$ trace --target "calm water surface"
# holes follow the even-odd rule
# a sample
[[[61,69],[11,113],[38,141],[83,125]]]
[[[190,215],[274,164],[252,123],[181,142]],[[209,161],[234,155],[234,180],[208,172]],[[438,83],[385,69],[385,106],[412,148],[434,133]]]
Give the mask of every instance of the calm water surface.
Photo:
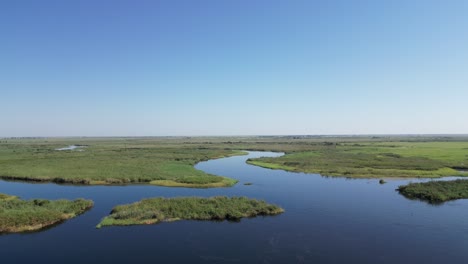
[[[377,180],[362,179],[328,178],[313,174],[295,173],[261,168],[246,164],[245,159],[262,156],[277,156],[282,154],[266,152],[251,152],[248,156],[233,157],[199,163],[195,168],[214,174],[236,178],[241,182],[232,188],[198,189],[145,186],[88,186],[84,187],[49,184],[31,184],[0,181],[0,192],[16,195],[26,198],[85,198],[94,200],[95,206],[92,210],[76,218],[44,231],[25,234],[13,234],[0,236],[0,247],[1,263],[195,263],[468,263],[468,200],[459,200],[435,206],[422,202],[405,199],[395,191],[398,185],[405,184],[410,180],[391,180],[381,186]],[[259,198],[282,206],[287,211],[280,216],[243,219],[240,223],[224,222],[183,221],[146,226],[95,228],[96,224],[117,204],[134,202],[144,198],[160,196],[167,197],[195,195],[200,196],[226,195]],[[244,182],[253,182],[252,186],[244,186]]]
[[[85,146],[69,145],[71,146],[55,149],[58,151],[70,150],[74,150],[79,148],[83,148]]]

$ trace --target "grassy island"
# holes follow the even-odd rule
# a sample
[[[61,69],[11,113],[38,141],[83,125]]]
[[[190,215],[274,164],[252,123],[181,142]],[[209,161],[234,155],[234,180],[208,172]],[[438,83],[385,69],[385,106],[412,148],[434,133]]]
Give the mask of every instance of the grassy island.
[[[130,225],[153,224],[163,222],[181,220],[231,220],[235,221],[247,217],[254,217],[260,215],[276,215],[285,211],[276,205],[269,204],[264,201],[242,197],[234,197],[230,198],[222,196],[208,198],[190,197],[166,198],[152,198],[143,200],[132,204],[116,206],[111,212],[109,216],[105,217],[97,227],[117,225]]]
[[[451,200],[460,199],[464,199],[468,198],[468,180],[455,180],[453,181],[432,181],[421,183],[411,183],[407,185],[401,186],[397,189],[401,194],[408,198],[413,199],[418,199],[426,201],[430,203],[440,203]]]
[[[26,139],[4,140],[0,146],[0,179],[39,182],[52,182],[62,184],[98,185],[127,184],[151,184],[164,186],[205,188],[212,187],[227,187],[238,183],[234,179],[208,174],[193,167],[196,163],[207,160],[236,155],[242,155],[246,152],[216,147],[212,147],[207,143],[197,143],[185,142],[183,138],[79,138],[67,139],[54,138],[50,139]],[[70,145],[87,146],[82,148],[66,150],[57,150]]]
[[[41,199],[27,200],[22,200],[15,196],[0,194],[0,233],[13,233],[38,230],[55,224],[74,217],[84,212],[93,206],[93,202],[89,200],[79,199],[73,201],[67,200],[45,200]]]

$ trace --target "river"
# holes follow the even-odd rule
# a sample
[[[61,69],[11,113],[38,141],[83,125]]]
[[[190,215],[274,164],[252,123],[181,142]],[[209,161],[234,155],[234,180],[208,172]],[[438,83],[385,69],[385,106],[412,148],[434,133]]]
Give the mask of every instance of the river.
[[[355,179],[324,177],[314,174],[297,173],[266,169],[246,164],[246,159],[262,156],[278,156],[282,154],[267,152],[249,152],[249,155],[225,158],[198,163],[195,167],[206,172],[238,179],[239,183],[233,187],[205,189],[175,188],[144,185],[120,186],[73,186],[50,184],[35,184],[0,181],[0,192],[19,196],[24,199],[37,198],[57,199],[62,198],[74,199],[79,197],[94,200],[96,206],[87,213],[46,230],[33,233],[1,235],[0,240],[1,263],[213,263],[426,263],[468,263],[468,200],[457,200],[434,206],[421,201],[406,199],[394,190],[400,185],[406,184],[412,180],[388,180],[387,184],[380,185],[377,179]],[[115,205],[129,203],[150,197],[203,196],[207,197],[216,195],[241,196],[263,199],[281,206],[287,211],[281,215],[244,219],[240,222],[182,221],[143,226],[95,228],[102,217],[106,216]],[[247,186],[246,182],[254,183]]]

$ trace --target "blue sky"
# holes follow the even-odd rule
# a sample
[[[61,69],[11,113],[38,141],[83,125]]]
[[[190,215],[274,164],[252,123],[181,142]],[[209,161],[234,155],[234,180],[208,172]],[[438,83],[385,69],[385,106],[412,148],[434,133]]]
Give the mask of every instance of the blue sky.
[[[406,1],[274,1],[239,0],[235,1],[204,0],[132,1],[25,1],[0,1],[0,136],[154,136],[179,135],[385,134],[468,133],[468,1]]]

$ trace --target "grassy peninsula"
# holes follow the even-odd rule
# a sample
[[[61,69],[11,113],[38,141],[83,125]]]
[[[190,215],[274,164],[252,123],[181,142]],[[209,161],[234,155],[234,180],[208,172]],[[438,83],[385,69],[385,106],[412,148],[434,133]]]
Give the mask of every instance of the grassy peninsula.
[[[401,186],[397,189],[401,194],[408,198],[413,199],[418,199],[426,201],[430,203],[440,203],[451,200],[460,199],[464,199],[468,198],[468,180],[455,180],[453,181],[432,181],[421,183],[411,183],[407,185]]]
[[[431,178],[447,176],[468,176],[468,173],[464,170],[468,169],[468,142],[465,138],[451,141],[444,139],[430,139],[422,140],[407,138],[401,138],[399,142],[398,137],[378,140],[372,139],[351,141],[340,139],[309,145],[310,150],[304,151],[288,151],[284,156],[276,158],[265,158],[250,159],[246,162],[250,164],[272,169],[279,169],[299,172],[316,173],[326,176],[340,176],[374,178],[399,177],[412,177],[416,178],[425,177]]]
[[[6,201],[15,199],[19,198],[17,196],[13,196],[1,193],[0,194],[0,201]]]
[[[132,204],[116,206],[111,212],[109,216],[105,217],[97,227],[117,225],[130,225],[153,224],[163,222],[181,220],[237,220],[247,217],[252,217],[260,215],[276,215],[285,211],[276,205],[269,204],[264,201],[242,197],[234,197],[230,198],[222,196],[208,198],[192,197],[164,198],[157,198],[145,199]]]
[[[108,184],[151,184],[165,186],[188,187],[224,187],[234,185],[237,181],[229,178],[207,174],[194,168],[195,164],[201,161],[235,155],[241,155],[246,153],[235,150],[210,147],[208,144],[198,144],[184,143],[183,138],[88,138],[52,138],[50,139],[23,139],[3,140],[0,144],[0,179],[39,182],[53,182],[63,184],[103,185]],[[70,145],[79,145],[84,147],[73,150],[56,150]]]
[[[93,206],[93,202],[89,200],[79,199],[73,201],[67,200],[45,200],[41,199],[27,200],[22,200],[17,197],[4,194],[0,194],[0,233],[13,233],[38,230],[55,224],[74,217],[84,212]]]

